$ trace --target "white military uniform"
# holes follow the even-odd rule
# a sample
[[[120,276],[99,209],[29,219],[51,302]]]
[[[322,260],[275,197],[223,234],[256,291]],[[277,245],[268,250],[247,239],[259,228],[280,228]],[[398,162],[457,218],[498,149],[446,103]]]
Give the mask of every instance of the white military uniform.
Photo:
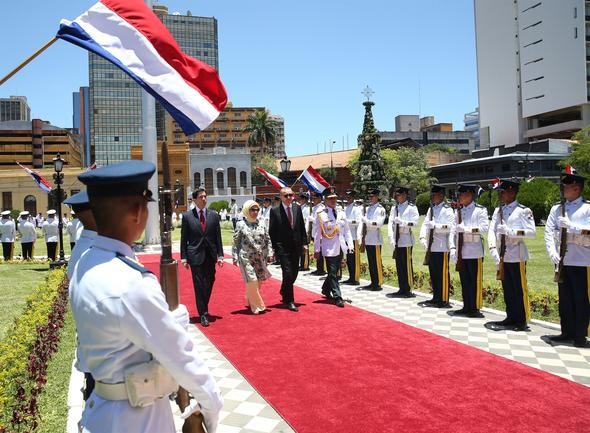
[[[321,202],[312,207],[311,212],[310,219],[311,217],[312,226],[311,235],[315,242],[316,235],[317,229],[317,214],[325,208],[325,205]]]
[[[572,202],[567,201],[565,204],[566,215],[570,222],[567,232],[568,241],[566,253],[564,259],[564,266],[573,266],[590,267],[590,202],[580,197]],[[560,242],[561,226],[559,222],[561,215],[561,205],[558,203],[552,207],[546,223],[544,239],[547,251],[551,257],[559,258],[558,246]]]
[[[21,237],[20,242],[24,243],[36,242],[37,235],[34,224],[27,218],[20,218],[18,221],[18,231]]]
[[[14,242],[16,235],[16,230],[14,221],[12,219],[2,218],[0,220],[0,242],[5,243],[10,242]]]
[[[68,277],[71,279],[76,264],[84,253],[92,246],[97,235],[97,232],[92,230],[87,229],[83,229],[79,238],[74,248],[71,253],[68,263],[67,271]]]
[[[305,223],[305,230],[308,235],[311,235],[310,230],[307,229],[310,227],[310,223],[313,227],[313,222],[311,219],[311,215],[312,211],[311,207],[308,202],[305,204],[300,206],[304,223]]]
[[[316,224],[318,228],[314,238],[314,252],[321,252],[324,257],[334,257],[339,256],[341,251],[345,254],[354,248],[353,241],[348,223],[344,212],[336,210],[336,218],[332,209],[326,206],[322,211],[318,212],[317,217]],[[325,234],[336,234],[332,237],[326,237]]]
[[[463,228],[463,238],[462,259],[469,259],[480,258],[484,256],[483,242],[482,240],[488,231],[489,226],[488,213],[486,208],[472,201],[468,206],[463,207],[458,211],[461,212],[462,222],[460,227],[457,218],[454,228],[457,233]]]
[[[362,223],[363,213],[363,206],[357,202],[353,202],[345,207],[345,212],[347,221],[350,228],[351,234],[353,240],[358,240],[358,226]]]
[[[431,252],[448,252],[454,245],[454,239],[449,235],[453,230],[455,222],[455,216],[453,208],[444,201],[429,208],[421,228],[419,237],[424,244],[427,244],[430,234],[430,230],[434,230]],[[430,216],[432,211],[433,213],[432,223],[434,227],[430,229]]]
[[[47,220],[43,222],[42,231],[45,237],[45,242],[58,242],[59,231],[58,222],[57,218],[49,216]]]
[[[259,218],[265,225],[267,232],[269,227],[270,213],[272,207],[270,206],[265,207],[263,204],[260,208],[259,214]]]
[[[124,371],[132,365],[148,362],[153,356],[172,376],[175,380],[195,397],[205,417],[214,426],[208,432],[215,433],[222,402],[220,392],[204,362],[200,359],[187,331],[178,323],[169,311],[162,290],[155,276],[142,270],[141,265],[131,266],[134,254],[130,246],[112,238],[96,236],[91,254],[84,254],[75,267],[70,285],[70,300],[78,334],[79,364],[82,370],[90,372],[98,383],[116,384],[124,381]],[[81,422],[84,432],[171,433],[175,431],[169,399],[165,398],[155,400],[153,404],[142,408],[132,407],[127,400],[106,400],[98,396],[95,390],[86,402]],[[128,257],[121,260],[118,256]]]
[[[70,243],[77,243],[81,235],[84,228],[82,223],[77,217],[68,222],[66,227],[66,231],[69,235]]]
[[[502,207],[503,217],[504,224],[508,227],[508,231],[505,235],[505,248],[504,262],[509,263],[515,263],[529,260],[529,252],[523,238],[532,238],[536,236],[536,232],[533,214],[531,210],[515,201]],[[497,207],[492,217],[489,229],[488,238],[488,245],[490,249],[494,248],[499,249],[501,234],[497,233],[497,228],[500,223],[499,209]]]
[[[383,238],[380,230],[384,223],[386,216],[386,212],[384,207],[380,203],[376,203],[367,207],[365,216],[362,217],[362,222],[357,229],[357,239],[362,243],[362,236],[363,226],[366,227],[366,235],[364,241],[365,245],[383,245]]]
[[[407,247],[415,245],[412,231],[412,227],[419,221],[419,213],[415,205],[405,201],[406,202],[391,207],[388,224],[388,236],[390,243],[393,247]],[[396,218],[398,218],[399,234],[398,245],[395,244],[395,239],[396,235],[395,231],[396,223]]]

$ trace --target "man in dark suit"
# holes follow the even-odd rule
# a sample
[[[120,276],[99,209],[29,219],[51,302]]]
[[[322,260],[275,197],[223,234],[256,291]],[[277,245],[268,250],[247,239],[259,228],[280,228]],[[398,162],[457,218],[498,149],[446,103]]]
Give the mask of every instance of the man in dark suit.
[[[298,311],[298,307],[294,304],[294,298],[293,285],[297,277],[299,269],[299,259],[302,248],[307,248],[307,237],[303,218],[301,208],[297,203],[293,202],[294,194],[290,187],[280,189],[280,197],[281,203],[270,211],[269,233],[275,254],[280,263],[282,271],[282,281],[280,293],[282,297],[282,301],[290,311]]]
[[[196,207],[183,214],[181,229],[181,262],[186,268],[190,267],[193,279],[197,309],[200,316],[201,325],[205,327],[209,326],[208,305],[210,299],[215,278],[215,264],[223,266],[223,250],[220,226],[220,218],[217,212],[206,208],[207,200],[207,195],[204,188],[199,188],[193,192],[192,197]]]

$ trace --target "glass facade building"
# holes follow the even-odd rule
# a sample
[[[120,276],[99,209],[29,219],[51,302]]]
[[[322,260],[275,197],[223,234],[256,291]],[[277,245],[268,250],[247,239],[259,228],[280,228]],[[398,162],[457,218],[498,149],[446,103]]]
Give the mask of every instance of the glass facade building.
[[[8,98],[0,98],[0,121],[31,121],[31,117],[30,108],[28,104],[26,96],[11,96]]]

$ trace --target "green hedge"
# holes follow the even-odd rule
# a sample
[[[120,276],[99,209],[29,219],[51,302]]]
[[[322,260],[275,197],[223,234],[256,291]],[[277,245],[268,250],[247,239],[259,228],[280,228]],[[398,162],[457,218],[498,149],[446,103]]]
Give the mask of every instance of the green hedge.
[[[46,382],[47,361],[58,348],[60,332],[63,325],[65,312],[67,307],[68,287],[65,275],[65,269],[57,269],[50,273],[44,283],[40,284],[27,298],[22,314],[16,318],[13,326],[0,343],[0,432],[13,432],[34,431],[38,424],[38,398]]]

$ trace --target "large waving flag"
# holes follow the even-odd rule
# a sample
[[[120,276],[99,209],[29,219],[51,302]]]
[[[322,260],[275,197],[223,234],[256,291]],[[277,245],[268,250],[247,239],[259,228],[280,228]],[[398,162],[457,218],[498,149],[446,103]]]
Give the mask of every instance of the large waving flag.
[[[298,179],[299,180],[306,185],[309,190],[319,193],[321,193],[330,185],[311,165],[305,170],[304,170]]]
[[[267,172],[267,171],[260,167],[256,167],[256,170],[260,172],[276,189],[280,190],[280,189],[288,186],[285,182],[276,176],[273,175]]]
[[[184,54],[166,27],[142,0],[101,0],[73,21],[62,20],[56,36],[97,54],[118,66],[148,92],[158,100],[179,124],[187,136],[199,131],[210,125],[224,108],[227,101],[226,91],[215,69],[200,61]]]
[[[18,165],[28,173],[36,183],[41,190],[47,193],[49,193],[52,189],[51,184],[44,178],[38,173],[22,165],[18,162],[15,163]]]

